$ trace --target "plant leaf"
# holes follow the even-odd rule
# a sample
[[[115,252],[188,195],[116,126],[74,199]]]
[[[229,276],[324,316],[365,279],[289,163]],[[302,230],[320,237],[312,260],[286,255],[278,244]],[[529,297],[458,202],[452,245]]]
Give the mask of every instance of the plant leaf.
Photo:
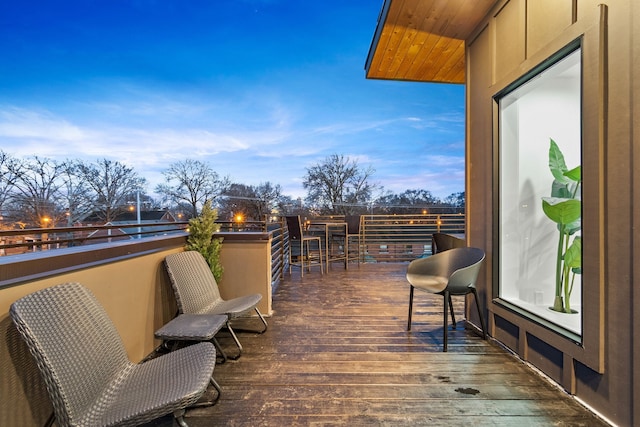
[[[564,176],[570,179],[575,182],[580,182],[581,180],[581,166],[578,166],[574,168],[565,172]]]
[[[568,199],[571,198],[572,194],[568,186],[568,182],[566,180],[563,182],[554,179],[552,186],[551,193],[551,197],[560,198],[564,198]]]
[[[564,157],[560,149],[554,140],[550,137],[549,160],[549,167],[551,172],[555,179],[561,182],[567,182],[568,178],[564,175],[568,170],[565,161]]]
[[[573,270],[581,267],[582,263],[581,264],[582,250],[581,237],[577,235],[567,250],[564,256],[564,261],[565,265]]]
[[[547,217],[556,223],[564,225],[572,223],[581,217],[581,201],[576,199],[570,199],[550,197],[544,197],[542,200],[542,208]]]

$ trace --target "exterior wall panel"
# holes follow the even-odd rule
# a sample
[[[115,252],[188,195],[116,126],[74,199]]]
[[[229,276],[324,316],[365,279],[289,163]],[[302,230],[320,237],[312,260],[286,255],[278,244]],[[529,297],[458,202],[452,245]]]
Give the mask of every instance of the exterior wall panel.
[[[485,72],[466,75],[470,77],[467,82],[467,91],[477,96],[467,97],[467,121],[468,125],[466,147],[467,168],[466,177],[466,186],[474,190],[467,192],[467,239],[469,246],[484,247],[487,254],[485,265],[480,274],[484,280],[479,280],[477,285],[479,298],[481,307],[485,307],[492,298],[491,285],[491,252],[489,244],[492,234],[491,227],[486,226],[491,220],[491,193],[484,190],[491,187],[492,177],[491,170],[483,167],[487,162],[491,162],[491,150],[487,150],[479,141],[490,141],[492,132],[491,119],[491,106],[486,97],[491,84],[492,52],[489,28],[487,27],[475,39],[467,51],[474,64]],[[475,310],[468,310],[467,315],[476,326],[480,324]],[[473,138],[468,137],[473,134]]]
[[[495,205],[486,201],[485,194],[497,191],[496,182],[491,183],[484,174],[497,170],[497,161],[488,154],[496,150],[494,133],[497,128],[497,116],[492,98],[501,90],[577,38],[583,38],[583,73],[586,81],[583,87],[583,168],[591,176],[585,177],[585,228],[593,230],[589,237],[592,249],[584,253],[583,266],[591,284],[583,295],[585,299],[601,301],[584,314],[583,326],[587,333],[594,331],[596,336],[584,341],[579,351],[577,345],[547,329],[489,301],[489,330],[492,335],[615,424],[623,426],[640,425],[640,384],[640,341],[633,337],[640,328],[640,292],[634,290],[634,279],[640,272],[640,263],[635,262],[640,252],[640,237],[635,231],[640,220],[638,205],[640,182],[633,163],[640,160],[640,107],[639,103],[640,49],[640,6],[636,1],[559,0],[501,0],[467,42],[467,115],[467,190],[469,243],[486,248],[489,254],[498,251],[492,246],[491,228]],[[484,277],[491,284],[493,274],[488,270]],[[482,284],[484,290],[490,293],[491,285]],[[487,237],[480,229],[489,229]]]
[[[506,76],[510,71],[515,69],[526,58],[525,45],[525,4],[524,0],[509,0],[499,11],[495,16],[493,20],[493,27],[495,36],[494,47],[495,50],[494,67],[495,80],[500,80]]]
[[[527,1],[526,28],[527,52],[537,52],[559,35],[568,27],[573,23],[573,1],[544,0]]]
[[[631,49],[631,85],[630,90],[631,94],[632,118],[632,165],[640,165],[640,2],[631,2],[631,20],[632,26]],[[640,262],[636,262],[640,256],[640,235],[637,231],[640,224],[640,172],[632,168],[631,191],[632,231],[634,229],[632,247],[632,283],[637,281],[640,276]],[[633,385],[632,396],[635,396],[632,408],[632,418],[636,423],[640,422],[640,404],[638,404],[640,393],[640,339],[632,339],[632,349],[633,360],[630,369],[632,373],[629,380]],[[632,297],[632,305],[635,309],[632,315],[631,329],[637,333],[640,329],[640,291],[634,289]],[[632,284],[632,287],[638,288]]]

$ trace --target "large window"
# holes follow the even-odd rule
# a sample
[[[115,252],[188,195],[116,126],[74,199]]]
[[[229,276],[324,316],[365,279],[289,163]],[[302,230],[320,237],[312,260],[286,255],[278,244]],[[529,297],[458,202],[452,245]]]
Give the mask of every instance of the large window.
[[[574,46],[556,57],[504,91],[497,98],[499,109],[499,299],[536,319],[540,319],[580,341],[582,337],[582,243],[581,220],[582,216],[581,127],[581,48]]]

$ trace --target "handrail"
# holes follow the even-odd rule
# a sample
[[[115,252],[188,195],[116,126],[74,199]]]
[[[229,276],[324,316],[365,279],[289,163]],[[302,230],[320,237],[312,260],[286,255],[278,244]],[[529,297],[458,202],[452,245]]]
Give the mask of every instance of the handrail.
[[[422,256],[431,255],[431,242],[433,233],[440,232],[455,234],[465,234],[466,218],[464,214],[406,214],[404,215],[362,215],[361,229],[362,241],[365,262],[406,262]]]
[[[465,234],[466,218],[465,214],[428,214],[374,215],[368,214],[362,215],[361,230],[361,251],[365,262],[405,262],[431,253],[431,235],[436,232],[459,234]],[[0,256],[98,243],[111,242],[162,235],[178,232],[188,231],[188,222],[166,222],[162,223],[131,223],[111,225],[10,230],[0,230]],[[218,222],[223,232],[268,232],[273,234],[272,251],[272,276],[275,284],[282,278],[288,262],[288,235],[284,217],[275,222],[259,221],[246,221],[240,222],[228,221]],[[345,216],[339,215],[317,217],[318,219],[343,221]]]
[[[0,230],[0,255],[11,255],[42,250],[48,250],[99,243],[111,242],[165,235],[186,231],[189,222],[134,223],[136,222],[111,225],[44,228]]]

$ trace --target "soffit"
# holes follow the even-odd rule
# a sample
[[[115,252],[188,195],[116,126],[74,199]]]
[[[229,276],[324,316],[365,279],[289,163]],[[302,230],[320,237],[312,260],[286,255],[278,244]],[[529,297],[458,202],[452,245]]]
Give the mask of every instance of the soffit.
[[[497,0],[385,0],[365,67],[367,78],[452,83],[465,83],[465,41],[479,24]]]

